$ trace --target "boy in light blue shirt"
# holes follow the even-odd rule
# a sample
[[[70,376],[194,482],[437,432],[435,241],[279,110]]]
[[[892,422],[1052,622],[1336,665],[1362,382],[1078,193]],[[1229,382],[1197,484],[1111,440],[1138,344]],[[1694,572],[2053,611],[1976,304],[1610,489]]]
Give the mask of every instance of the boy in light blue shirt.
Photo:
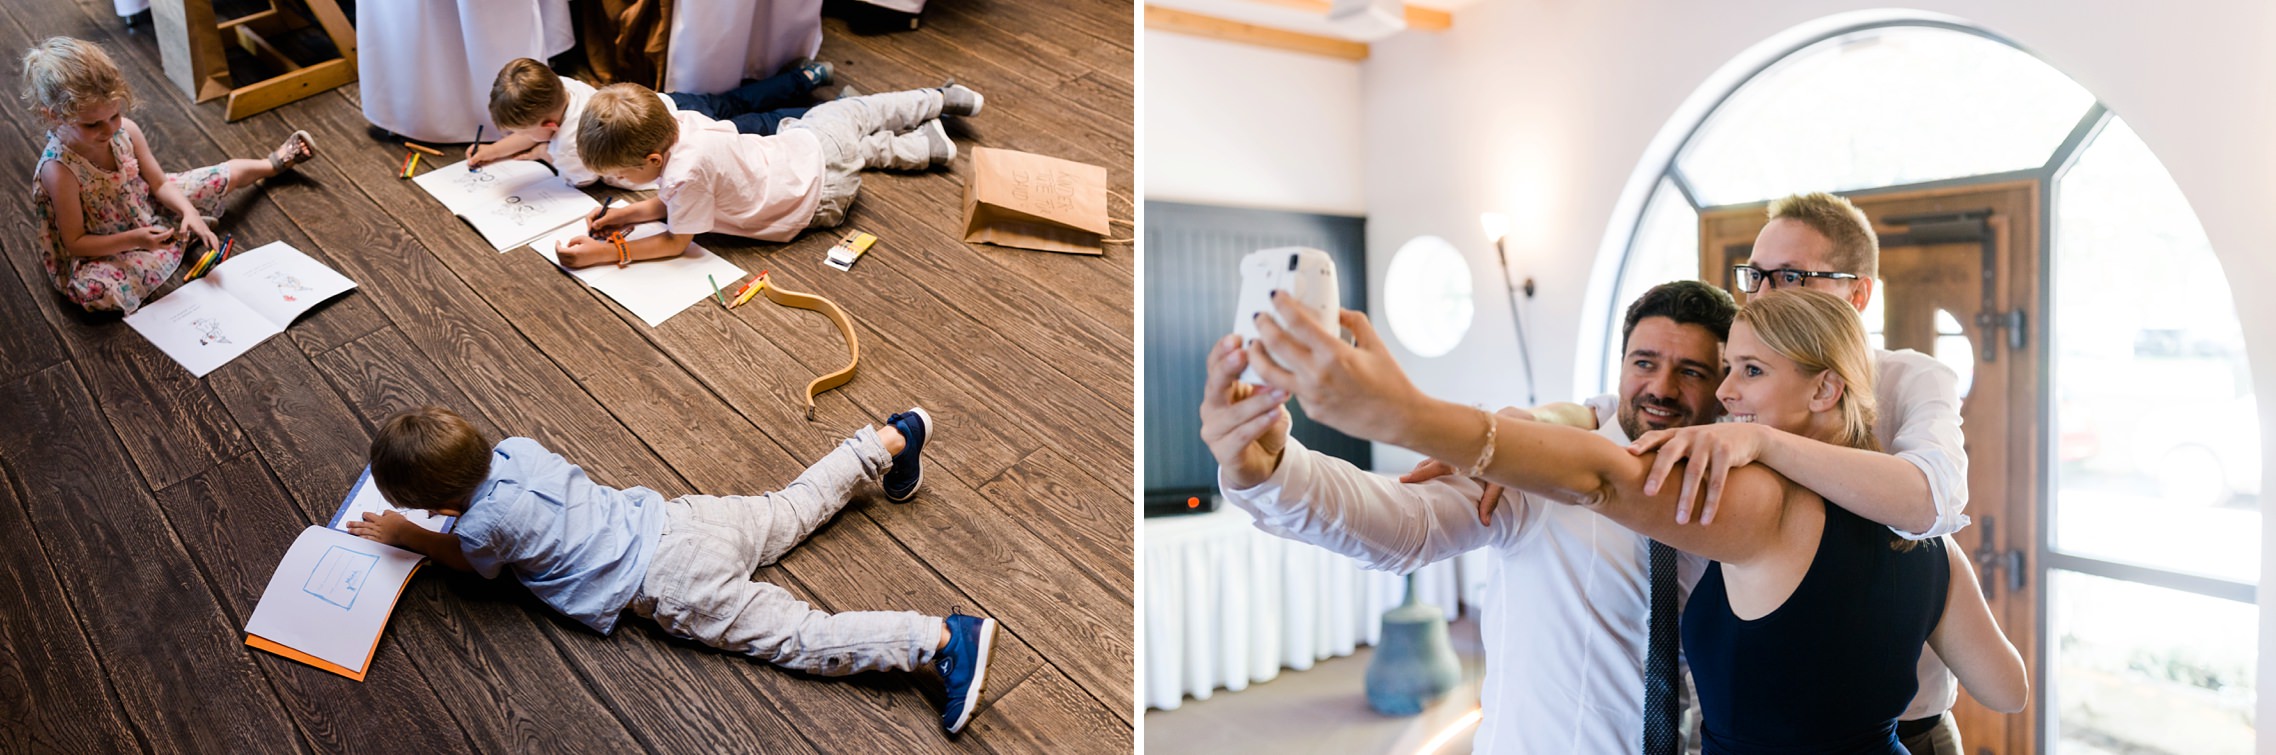
[[[883,428],[864,427],[782,490],[756,496],[687,496],[669,500],[645,486],[617,490],[591,481],[580,468],[528,438],[509,438],[493,447],[478,429],[447,408],[427,407],[394,415],[381,426],[371,449],[372,481],[398,507],[459,517],[451,534],[429,531],[392,512],[348,524],[353,534],[427,555],[446,566],[492,578],[509,571],[549,606],[605,635],[625,610],[656,621],[667,633],[816,675],[913,669],[930,662],[948,687],[942,726],[952,734],[962,729],[980,703],[996,621],[959,614],[939,619],[910,612],[868,611],[832,614],[813,609],[778,586],[751,579],[752,572],[779,559],[845,505],[859,482],[879,481],[891,501],[907,502],[921,483],[920,453],[932,423],[921,407],[891,416]]]

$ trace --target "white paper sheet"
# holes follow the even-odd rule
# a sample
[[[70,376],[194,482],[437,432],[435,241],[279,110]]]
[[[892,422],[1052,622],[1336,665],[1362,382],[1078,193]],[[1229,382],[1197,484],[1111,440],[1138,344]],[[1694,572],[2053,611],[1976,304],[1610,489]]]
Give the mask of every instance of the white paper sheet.
[[[533,161],[501,161],[470,172],[463,160],[417,176],[412,180],[457,216],[463,218],[500,252],[511,250],[563,225],[581,221],[601,204],[556,175],[548,167]]]
[[[274,242],[255,249],[234,255],[191,286],[210,284],[219,287],[281,329],[287,327],[300,315],[321,302],[357,287],[356,283],[283,242]]]
[[[283,242],[276,242],[234,256],[202,278],[187,283],[124,318],[125,323],[199,378],[281,332],[310,308],[358,286],[352,281]]]
[[[653,328],[695,303],[714,296],[713,280],[723,293],[731,293],[748,274],[743,269],[691,242],[683,255],[674,259],[636,262],[621,268],[608,263],[569,271],[574,276],[618,302]],[[581,220],[531,242],[533,250],[558,265],[558,244],[588,233],[588,225]],[[635,225],[626,238],[639,239],[665,232],[661,221]]]
[[[455,517],[432,515],[421,510],[400,508],[388,501],[372,482],[370,471],[367,467],[342,507],[327,525],[331,528],[345,532],[347,523],[361,520],[364,513],[384,514],[391,511],[402,515],[413,524],[436,532],[449,533],[455,523]]]
[[[311,526],[304,530],[284,556],[244,629],[250,633],[351,670],[363,671],[402,590],[422,556],[324,527]]]
[[[125,322],[164,353],[197,377],[202,377],[263,341],[282,332],[282,328],[216,286],[200,285],[201,281],[185,285],[127,316]]]

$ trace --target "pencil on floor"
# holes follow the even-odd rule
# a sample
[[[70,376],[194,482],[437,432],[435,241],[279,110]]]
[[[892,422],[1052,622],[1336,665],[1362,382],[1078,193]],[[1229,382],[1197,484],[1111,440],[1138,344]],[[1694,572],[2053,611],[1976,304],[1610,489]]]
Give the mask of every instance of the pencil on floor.
[[[444,157],[443,153],[437,149],[409,141],[403,142],[403,144],[410,149],[436,157]]]
[[[399,168],[398,174],[400,178],[409,178],[411,159],[417,154],[407,152]]]
[[[707,278],[710,282],[711,286],[714,290],[715,298],[721,306],[726,307],[727,303],[716,282],[715,276],[707,274]]]

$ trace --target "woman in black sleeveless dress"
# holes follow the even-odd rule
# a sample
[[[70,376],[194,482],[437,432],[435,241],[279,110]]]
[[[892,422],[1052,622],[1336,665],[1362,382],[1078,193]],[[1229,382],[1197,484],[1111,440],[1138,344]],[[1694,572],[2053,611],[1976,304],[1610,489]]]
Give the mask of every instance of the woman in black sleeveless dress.
[[[1565,503],[1589,506],[1639,533],[1714,561],[1682,614],[1682,640],[1700,696],[1707,753],[1903,753],[1894,725],[1917,689],[1916,662],[1924,644],[1933,648],[1977,701],[2002,712],[2020,711],[2028,697],[2028,679],[2020,656],[1996,626],[1967,561],[1947,539],[1909,542],[1757,464],[1731,470],[1725,484],[1720,511],[1712,524],[1680,526],[1673,521],[1678,486],[1666,486],[1655,496],[1641,492],[1653,458],[1633,456],[1608,440],[1583,430],[1503,418],[1422,395],[1406,380],[1363,315],[1342,313],[1357,343],[1346,345],[1294,307],[1280,309],[1287,330],[1260,319],[1264,355],[1253,349],[1249,361],[1269,382],[1298,396],[1310,417],[1355,436],[1402,445],[1494,482]],[[1757,422],[1830,443],[1873,450],[1873,363],[1856,309],[1833,295],[1803,289],[1755,296],[1740,312],[1724,351],[1728,375],[1719,392],[1729,420]]]

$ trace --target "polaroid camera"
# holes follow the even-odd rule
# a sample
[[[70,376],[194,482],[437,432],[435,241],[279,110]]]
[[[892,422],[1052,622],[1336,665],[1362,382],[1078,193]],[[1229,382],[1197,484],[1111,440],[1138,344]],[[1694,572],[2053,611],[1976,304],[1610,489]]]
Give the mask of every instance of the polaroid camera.
[[[1272,313],[1277,322],[1279,317],[1272,307],[1271,292],[1277,289],[1288,292],[1300,306],[1304,307],[1333,332],[1338,331],[1337,316],[1340,305],[1340,291],[1334,260],[1329,254],[1321,250],[1303,247],[1284,247],[1257,251],[1244,257],[1239,265],[1243,281],[1234,330],[1246,343],[1259,337],[1255,324],[1256,312]],[[1262,385],[1262,381],[1252,366],[1241,375],[1241,381]]]

